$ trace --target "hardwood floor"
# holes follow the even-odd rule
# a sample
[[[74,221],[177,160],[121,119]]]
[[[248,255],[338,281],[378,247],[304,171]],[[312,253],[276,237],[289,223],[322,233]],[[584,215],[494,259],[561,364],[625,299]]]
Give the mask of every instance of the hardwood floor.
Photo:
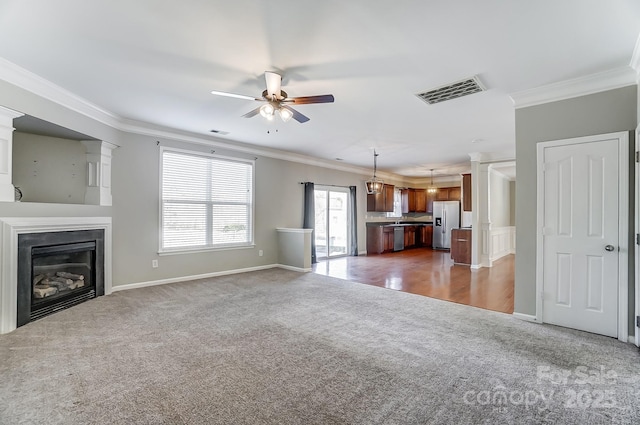
[[[469,266],[454,265],[449,252],[433,250],[425,247],[380,255],[336,258],[329,260],[320,260],[312,269],[316,273],[406,292],[423,295],[439,299],[511,314],[514,308],[514,255],[509,255],[494,262],[493,267],[471,270]]]

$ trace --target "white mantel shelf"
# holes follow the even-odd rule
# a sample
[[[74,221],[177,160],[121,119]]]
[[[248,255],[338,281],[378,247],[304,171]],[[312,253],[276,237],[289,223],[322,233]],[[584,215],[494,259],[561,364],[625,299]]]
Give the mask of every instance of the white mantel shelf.
[[[112,222],[110,217],[0,217],[0,333],[7,333],[16,329],[17,319],[17,283],[18,235],[29,233],[103,229],[105,237],[104,241],[105,273],[104,279],[105,287],[105,295],[111,294],[112,290]]]

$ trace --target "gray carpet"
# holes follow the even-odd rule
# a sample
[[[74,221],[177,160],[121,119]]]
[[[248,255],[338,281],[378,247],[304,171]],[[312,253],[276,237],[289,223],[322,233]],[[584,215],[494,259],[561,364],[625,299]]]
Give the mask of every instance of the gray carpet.
[[[500,424],[546,423],[551,424],[640,424],[640,357],[635,347],[612,339],[556,327],[522,322],[508,315],[322,276],[275,269],[258,272],[126,291],[99,298],[38,321],[0,337],[0,424]]]

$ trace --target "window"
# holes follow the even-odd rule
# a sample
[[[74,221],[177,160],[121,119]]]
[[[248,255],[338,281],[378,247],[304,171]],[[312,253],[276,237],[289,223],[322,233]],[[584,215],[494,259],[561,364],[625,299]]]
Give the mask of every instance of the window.
[[[182,151],[163,149],[161,153],[161,227],[160,252],[248,246],[253,243],[253,161],[226,158]]]

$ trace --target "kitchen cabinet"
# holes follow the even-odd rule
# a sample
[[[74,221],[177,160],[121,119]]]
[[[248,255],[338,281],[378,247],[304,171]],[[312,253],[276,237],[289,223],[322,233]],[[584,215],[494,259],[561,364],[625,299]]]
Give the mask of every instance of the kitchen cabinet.
[[[405,249],[412,248],[416,246],[416,226],[404,226],[404,247]]]
[[[427,194],[426,189],[415,189],[415,212],[424,213],[428,212],[427,211]]]
[[[460,201],[461,197],[461,187],[442,187],[444,188],[439,188],[435,195],[435,201]]]
[[[367,194],[367,212],[393,212],[394,202],[394,186],[392,185],[384,184],[381,192],[374,194]]]
[[[392,252],[394,247],[394,226],[388,226],[378,225],[380,226],[367,225],[367,238],[366,242],[367,246],[367,255],[381,254],[385,252]]]
[[[408,188],[401,190],[402,208],[402,214],[418,212],[419,213],[427,213],[427,202],[426,189],[420,189]]]
[[[432,247],[433,229],[433,225],[425,225],[417,227],[416,238],[416,242],[418,246],[427,247]]]
[[[461,187],[450,187],[449,190],[449,201],[460,201],[461,199]]]
[[[472,234],[471,229],[452,229],[451,234],[451,250],[450,248],[451,257],[455,263],[462,264],[471,264],[471,256]]]
[[[467,212],[472,211],[472,201],[471,174],[462,174],[462,210]]]
[[[433,193],[427,192],[426,195],[426,213],[431,214],[433,213],[433,204],[435,196],[435,194]]]
[[[402,213],[405,214],[411,212],[416,212],[416,194],[415,189],[408,188],[401,190],[401,199]]]

